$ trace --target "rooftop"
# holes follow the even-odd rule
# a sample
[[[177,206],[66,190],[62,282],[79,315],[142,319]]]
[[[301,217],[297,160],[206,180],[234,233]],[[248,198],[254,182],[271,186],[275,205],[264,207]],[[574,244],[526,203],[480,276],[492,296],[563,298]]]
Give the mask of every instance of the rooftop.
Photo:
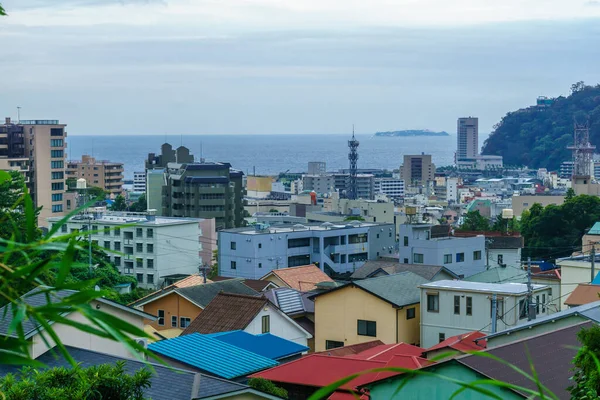
[[[422,284],[418,287],[425,289],[440,289],[489,293],[495,293],[511,295],[527,294],[527,285],[520,283],[493,283],[447,280],[442,280],[434,282]],[[534,291],[546,288],[548,287],[545,285],[538,285],[534,284],[532,287]]]
[[[564,303],[565,305],[572,306],[577,306],[592,303],[600,300],[600,285],[592,284],[579,284],[574,290],[567,298]]]
[[[381,269],[386,273],[391,275],[392,274],[408,271],[412,272],[425,278],[428,280],[432,280],[436,275],[442,271],[444,271],[458,279],[458,276],[448,269],[442,266],[427,265],[421,264],[407,264],[399,263],[396,258],[396,261],[370,260],[366,262],[354,272],[351,276],[352,279],[362,279],[367,278],[376,272]]]
[[[278,269],[271,271],[261,278],[261,281],[270,276],[274,276],[278,278],[290,288],[303,292],[307,292],[315,289],[317,284],[324,282],[334,282],[327,274],[314,264],[309,265]]]
[[[486,335],[478,331],[471,332],[450,337],[424,351],[429,352],[437,350],[449,348],[460,352],[479,351],[485,349],[486,345],[486,340],[481,340],[477,342],[475,341],[484,337]]]
[[[100,223],[110,225],[121,225],[132,224],[146,226],[169,225],[173,225],[196,224],[203,219],[191,218],[180,218],[157,216],[152,216],[145,213],[106,211],[87,214],[82,214],[76,215],[70,218],[69,222],[76,222],[87,223],[91,216],[92,223]],[[64,217],[51,217],[47,219],[51,222],[59,222]]]
[[[304,293],[297,290],[283,287],[285,288],[275,288],[265,292],[265,296],[285,313],[289,315],[294,315],[308,313],[314,313],[314,302],[308,298],[311,293]]]
[[[260,355],[274,360],[278,360],[303,353],[309,350],[309,348],[293,342],[268,333],[257,335],[250,334],[241,330],[236,331],[222,332],[207,335],[216,339],[233,345]]]
[[[392,225],[390,224],[383,224],[360,221],[349,221],[346,223],[333,223],[329,222],[321,223],[310,223],[298,224],[290,226],[290,224],[268,225],[262,225],[262,230],[259,225],[253,227],[249,227],[226,229],[221,232],[251,235],[266,235],[278,233],[286,233],[302,231],[322,231],[337,230],[374,227],[382,225]]]
[[[600,222],[596,222],[593,226],[587,233],[587,234],[592,235],[600,235]]]

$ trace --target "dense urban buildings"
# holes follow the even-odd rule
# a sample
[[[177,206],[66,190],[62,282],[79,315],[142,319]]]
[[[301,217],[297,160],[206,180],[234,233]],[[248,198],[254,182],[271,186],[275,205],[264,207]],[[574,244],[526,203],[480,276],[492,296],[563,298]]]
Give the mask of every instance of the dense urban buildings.
[[[123,187],[124,171],[123,164],[104,160],[98,160],[88,155],[83,155],[81,161],[68,161],[66,172],[67,179],[85,179],[88,187],[98,187],[108,192],[112,199],[123,192]]]
[[[408,185],[421,185],[434,180],[435,172],[435,165],[433,164],[431,155],[427,155],[423,153],[420,155],[404,155],[404,162],[400,169],[400,178]]]

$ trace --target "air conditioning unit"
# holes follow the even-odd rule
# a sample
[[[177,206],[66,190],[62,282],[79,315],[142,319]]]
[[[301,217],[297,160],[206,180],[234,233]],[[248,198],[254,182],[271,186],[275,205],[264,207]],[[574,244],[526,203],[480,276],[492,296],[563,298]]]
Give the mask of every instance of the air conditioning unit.
[[[145,348],[147,348],[148,344],[148,339],[146,338],[136,338],[135,340],[137,344]]]

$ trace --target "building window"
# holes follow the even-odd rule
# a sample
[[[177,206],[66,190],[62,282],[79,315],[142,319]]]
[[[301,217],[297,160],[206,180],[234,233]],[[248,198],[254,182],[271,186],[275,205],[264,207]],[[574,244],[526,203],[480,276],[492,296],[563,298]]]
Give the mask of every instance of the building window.
[[[177,316],[171,316],[171,326],[174,328],[178,327],[177,326]]]
[[[104,225],[103,230],[105,236],[109,236],[110,234],[110,228],[109,226],[105,226]]]
[[[327,340],[326,341],[326,350],[337,348],[344,347],[344,342],[339,341]]]
[[[64,174],[61,170],[60,172],[51,172],[51,179],[64,179]]]
[[[53,202],[60,201],[64,200],[63,199],[63,194],[61,193],[57,193],[59,194],[52,194],[52,198],[51,196]]]
[[[67,233],[68,229],[67,225],[65,224],[61,226],[61,232],[63,233]]]
[[[378,235],[377,233],[376,238],[379,239],[380,237],[379,233]]]
[[[497,318],[503,318],[503,313],[504,305],[503,300],[497,300],[496,302],[496,306]],[[491,298],[490,301],[490,319],[492,316],[493,310],[492,303],[493,305]]]
[[[262,247],[262,243],[258,243],[258,248],[261,249]]]
[[[472,297],[466,297],[466,315],[472,316]]]
[[[63,128],[51,128],[51,136],[63,136]]]
[[[94,232],[98,232],[98,225],[92,225],[92,231]]]
[[[137,282],[141,284],[142,282],[143,284],[143,276],[145,276],[141,273],[137,273],[139,274],[136,274]],[[164,322],[163,323],[164,325]]]
[[[270,317],[269,315],[265,315],[263,316],[262,317],[262,333],[269,333],[270,331]]]
[[[117,242],[114,242],[114,250],[116,251],[120,251],[121,249],[121,243],[119,241],[115,241]]]
[[[464,253],[457,253],[456,256],[456,262],[464,262]]]
[[[120,236],[120,228],[115,228],[114,232],[114,236]]]
[[[141,258],[136,258],[136,267],[139,268],[143,268],[143,259]]]
[[[118,267],[122,266],[121,265],[121,257],[115,256],[114,259],[114,265]]]
[[[147,238],[153,238],[153,230],[152,228],[148,228],[146,232],[147,234]]]
[[[147,244],[147,253],[153,253],[153,244]]]
[[[50,142],[50,146],[53,147],[63,147],[63,139],[51,139]]]
[[[376,321],[358,320],[357,323],[357,334],[363,336],[377,337],[376,336]]]
[[[539,314],[540,312],[540,297],[538,294],[536,297],[536,314]]]
[[[165,313],[164,310],[157,310],[157,319],[158,317],[157,324],[160,326],[164,326],[165,322],[164,317],[165,317]],[[138,276],[140,275],[139,273]]]
[[[59,182],[55,183],[51,183],[51,190],[56,191],[63,191],[64,189],[64,183],[62,182]]]
[[[542,294],[542,312],[545,313],[546,311],[546,295],[544,294]]]
[[[262,263],[258,263],[258,268],[262,268]]]
[[[444,254],[444,264],[448,264],[452,263],[452,254]]]
[[[237,267],[237,265],[236,261],[231,261],[231,269],[234,269],[234,271]]]
[[[136,228],[136,237],[141,238],[143,237],[143,232],[142,228]]]
[[[154,260],[152,259],[148,259],[146,260],[147,266],[147,268],[154,268]]]
[[[136,243],[136,252],[141,252],[139,253],[143,252],[143,243]]]
[[[454,314],[459,315],[460,315],[460,296],[454,296]]]
[[[64,154],[63,150],[51,150],[51,158],[64,158]]]
[[[473,259],[476,260],[481,260],[482,258],[482,253],[479,249],[478,251],[474,251],[473,254]]]
[[[288,248],[306,247],[310,246],[310,238],[299,238],[295,239],[288,239]]]
[[[51,161],[51,168],[54,169],[60,169],[64,168],[64,162],[62,161]]]
[[[147,277],[147,283],[150,284],[154,284],[154,275],[152,274],[148,274],[146,275]]]
[[[424,260],[424,256],[423,254],[415,253],[413,255],[413,263],[422,264],[423,264]]]
[[[443,342],[446,338],[445,337],[445,333],[441,333],[440,331],[439,336],[439,343]]]
[[[52,212],[55,213],[62,212],[63,210],[63,205],[61,204],[57,204],[59,205],[52,205]]]
[[[439,294],[427,294],[427,311],[430,312],[439,312]]]
[[[111,248],[111,242],[109,241],[104,241],[104,246],[102,246],[106,249],[110,250]]]
[[[501,265],[503,264],[503,255],[501,254],[500,253],[497,257],[497,262],[500,266]]]
[[[230,249],[232,250],[236,250],[237,246],[237,243],[235,242],[231,242],[230,245]]]
[[[187,328],[190,324],[191,322],[190,318],[186,317],[181,317],[180,320],[180,328]]]
[[[519,319],[523,319],[527,318],[527,303],[525,299],[519,301]]]
[[[406,311],[406,318],[407,320],[412,319],[414,319],[416,315],[416,310],[413,306],[412,308],[408,308]]]
[[[409,244],[409,240],[408,236],[404,236],[403,239],[403,243],[404,247],[407,247]]]

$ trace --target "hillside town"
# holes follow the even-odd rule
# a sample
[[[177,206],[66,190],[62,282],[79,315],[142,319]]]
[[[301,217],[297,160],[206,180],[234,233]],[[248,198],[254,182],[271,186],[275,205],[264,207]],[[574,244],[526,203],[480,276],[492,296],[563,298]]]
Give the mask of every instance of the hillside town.
[[[379,170],[360,163],[360,142],[353,134],[347,141],[348,169],[329,171],[325,160],[307,160],[307,171],[285,171],[276,176],[248,175],[225,160],[210,161],[167,143],[146,157],[145,171],[130,171],[133,181],[126,180],[123,164],[86,155],[80,160],[67,160],[67,125],[56,120],[6,120],[0,127],[0,168],[5,182],[22,182],[37,208],[37,229],[50,243],[56,238],[72,236],[79,246],[69,273],[73,283],[91,278],[104,294],[88,304],[138,328],[146,335],[127,337],[146,351],[142,361],[129,345],[71,327],[65,320],[79,321],[76,313],[66,313],[60,320],[30,321],[23,334],[31,358],[51,367],[68,367],[71,361],[51,345],[60,339],[76,362],[87,367],[124,362],[129,373],[150,365],[155,369],[144,395],[154,400],[355,398],[379,400],[401,397],[415,399],[448,399],[461,387],[456,380],[472,385],[483,379],[514,384],[518,389],[495,384],[485,389],[502,400],[527,398],[542,385],[561,399],[571,398],[573,359],[581,345],[577,334],[600,323],[600,278],[595,264],[600,236],[600,169],[586,126],[575,125],[571,149],[573,156],[557,171],[504,166],[502,156],[480,154],[478,118],[468,117],[457,119],[455,165],[437,168],[430,154],[404,155],[396,170]],[[37,284],[19,298],[30,307],[68,300],[79,289],[63,289],[48,297],[45,286]],[[3,306],[0,336],[16,339],[15,327],[22,319],[9,304]],[[539,382],[514,373],[514,367],[528,372],[534,366]],[[357,377],[325,392],[318,391],[354,373]],[[1,376],[18,373],[18,365],[0,365]],[[546,108],[549,100],[540,98],[535,108]],[[57,337],[46,338],[50,323]],[[3,196],[15,190],[3,184]]]

